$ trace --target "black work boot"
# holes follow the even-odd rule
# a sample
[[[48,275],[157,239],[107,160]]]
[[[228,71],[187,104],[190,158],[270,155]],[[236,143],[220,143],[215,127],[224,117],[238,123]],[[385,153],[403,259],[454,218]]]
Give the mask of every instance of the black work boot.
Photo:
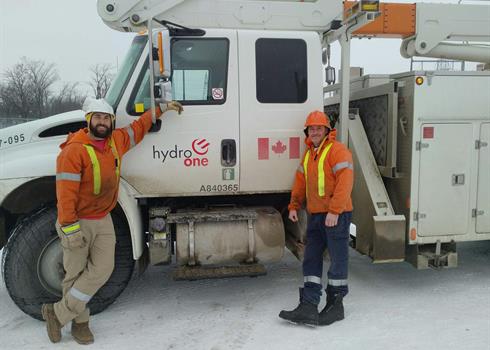
[[[323,310],[319,313],[319,325],[322,326],[329,325],[337,321],[344,319],[343,295],[339,293],[340,294],[327,294],[327,303]]]
[[[300,288],[299,292],[300,294],[300,302],[298,306],[292,311],[288,311],[282,310],[279,315],[279,317],[288,321],[298,324],[302,324],[314,326],[318,325],[318,311],[317,306],[304,300],[303,299],[303,288]]]

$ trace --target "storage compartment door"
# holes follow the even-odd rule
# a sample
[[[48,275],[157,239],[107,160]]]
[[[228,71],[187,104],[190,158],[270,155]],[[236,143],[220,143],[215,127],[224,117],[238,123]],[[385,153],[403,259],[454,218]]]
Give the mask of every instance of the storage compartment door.
[[[418,232],[420,236],[464,235],[468,232],[471,215],[471,209],[469,204],[470,190],[470,175],[472,152],[474,152],[474,143],[471,124],[423,124],[421,130],[418,209]]]
[[[476,220],[476,233],[490,233],[490,123],[482,123],[480,131],[480,139],[478,177]]]

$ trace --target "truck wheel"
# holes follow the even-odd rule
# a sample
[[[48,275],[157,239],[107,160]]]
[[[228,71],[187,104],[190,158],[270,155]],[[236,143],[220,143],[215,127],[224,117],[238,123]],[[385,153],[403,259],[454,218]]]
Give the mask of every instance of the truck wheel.
[[[4,249],[2,260],[2,270],[5,283],[8,293],[17,306],[27,314],[42,321],[41,308],[42,303],[52,303],[61,299],[61,282],[64,276],[62,260],[62,249],[55,228],[57,213],[56,209],[52,207],[45,207],[21,221],[15,228]],[[124,216],[121,211],[116,209],[111,213],[115,227],[116,237],[115,268],[110,278],[91,300],[88,305],[92,314],[96,314],[107,308],[123,291],[131,278],[134,266],[131,239],[128,225]]]

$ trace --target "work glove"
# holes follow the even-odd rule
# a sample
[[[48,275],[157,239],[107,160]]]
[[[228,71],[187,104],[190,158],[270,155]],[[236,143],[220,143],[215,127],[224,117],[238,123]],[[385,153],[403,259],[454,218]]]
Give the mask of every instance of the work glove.
[[[175,101],[171,101],[166,103],[161,103],[160,106],[162,113],[162,114],[169,110],[173,110],[177,112],[178,112],[179,116],[182,113],[183,109],[183,107],[179,102]]]
[[[71,249],[81,248],[85,246],[85,241],[80,227],[80,223],[78,221],[68,225],[63,226],[59,225],[59,231],[58,233],[60,237],[62,246],[66,248]]]

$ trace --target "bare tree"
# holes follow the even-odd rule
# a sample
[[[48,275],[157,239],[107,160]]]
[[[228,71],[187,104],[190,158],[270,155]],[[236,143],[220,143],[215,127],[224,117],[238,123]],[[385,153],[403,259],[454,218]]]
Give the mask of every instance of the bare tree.
[[[51,97],[49,101],[49,114],[52,115],[72,110],[80,109],[86,97],[86,94],[79,91],[79,83],[75,82],[76,83],[64,83],[59,92]]]
[[[91,66],[90,70],[92,74],[89,84],[91,87],[96,98],[104,98],[108,91],[112,82],[114,75],[112,72],[113,70],[113,66],[109,64],[106,63],[102,64],[96,64]]]
[[[29,78],[32,85],[32,93],[34,113],[41,116],[46,116],[47,112],[48,102],[51,93],[50,88],[59,78],[54,63],[48,63],[41,61],[27,61],[26,65]]]
[[[9,112],[15,115],[26,118],[30,115],[31,111],[32,98],[29,92],[29,81],[25,64],[22,61],[4,72],[4,83],[3,87],[0,91],[0,97],[2,101],[2,105],[8,108]]]
[[[15,113],[11,105],[8,100],[9,95],[7,91],[7,87],[1,82],[0,83],[0,117],[11,116],[15,115]]]
[[[25,118],[34,117],[39,118],[47,115],[47,106],[48,100],[51,94],[51,87],[59,78],[54,64],[49,64],[42,61],[29,60],[24,56],[20,62],[9,68],[4,71],[4,77],[2,87],[0,90],[0,105],[4,108],[8,109],[9,113]]]

